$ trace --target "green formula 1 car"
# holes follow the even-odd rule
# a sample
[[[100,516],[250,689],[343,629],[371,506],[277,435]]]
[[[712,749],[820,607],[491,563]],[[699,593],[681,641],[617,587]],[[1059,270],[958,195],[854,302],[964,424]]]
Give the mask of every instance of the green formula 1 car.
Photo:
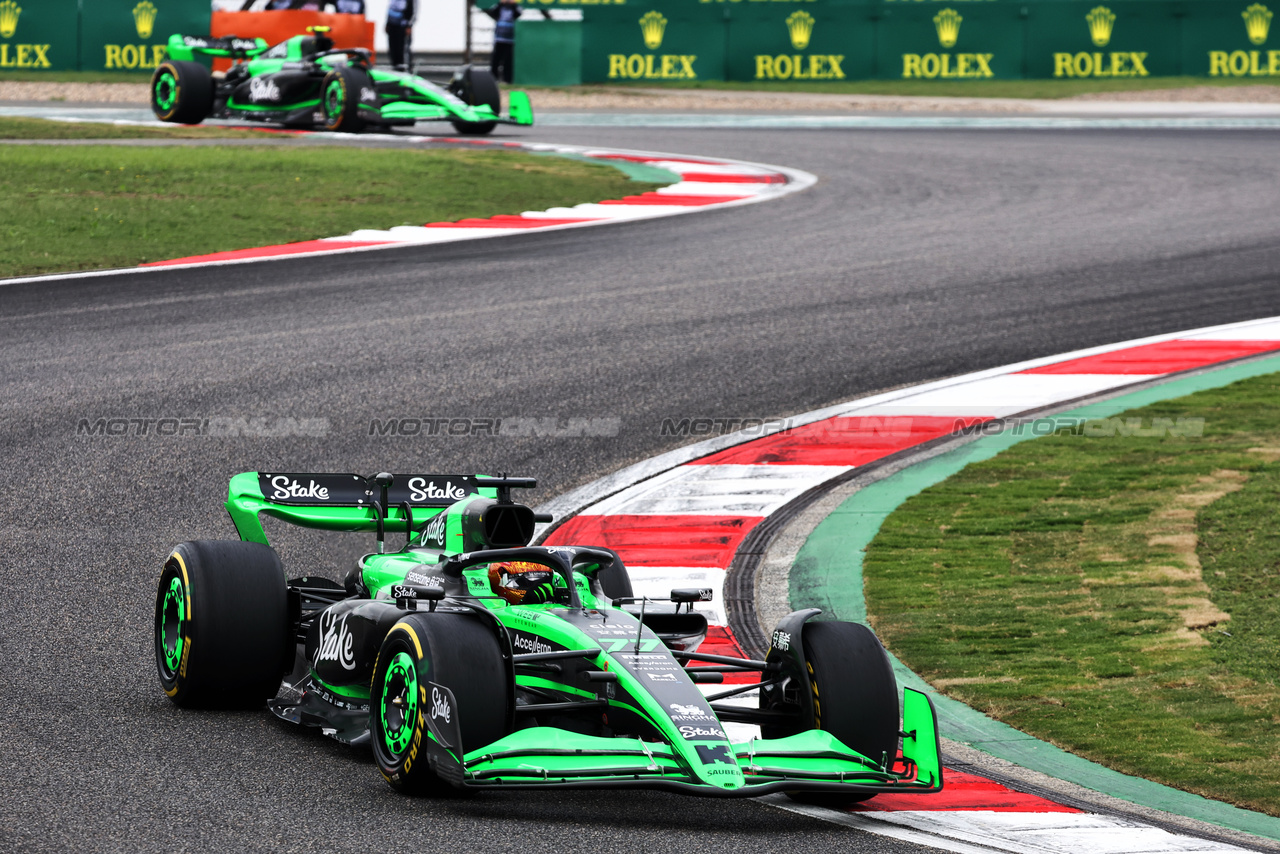
[[[267,707],[277,716],[353,745],[369,745],[384,777],[407,793],[510,787],[651,787],[709,796],[754,796],[776,791],[857,801],[882,793],[932,793],[943,787],[936,716],[926,695],[907,688],[901,703],[886,654],[872,632],[857,623],[810,621],[817,610],[798,611],[781,620],[764,661],[697,653],[708,623],[692,603],[710,599],[710,590],[676,589],[663,601],[634,597],[627,571],[616,552],[588,546],[528,546],[540,518],[510,497],[511,489],[534,487],[532,479],[461,475],[251,473],[234,476],[226,504],[241,540],[184,542],[173,550],[161,573],[155,611],[155,650],[161,686],[181,707]],[[377,551],[360,559],[341,583],[312,574],[287,580],[280,558],[267,544],[261,514],[308,528],[377,534]],[[387,550],[387,533],[404,534],[403,548]],[[745,674],[748,684],[699,688]],[[735,741],[725,729],[729,724],[751,726]]]
[[[168,59],[157,68],[152,77],[150,99],[153,112],[162,121],[196,125],[208,118],[230,118],[331,131],[358,132],[368,127],[410,126],[419,121],[449,120],[460,134],[488,134],[498,124],[532,125],[534,116],[526,93],[515,91],[509,94],[510,115],[502,116],[498,85],[488,71],[467,66],[458,69],[446,87],[416,75],[375,68],[366,49],[335,49],[325,27],[310,27],[308,35],[296,36],[271,47],[263,39],[218,38],[172,35],[168,43]],[[235,62],[225,74],[214,73],[195,60],[197,56],[232,58]]]

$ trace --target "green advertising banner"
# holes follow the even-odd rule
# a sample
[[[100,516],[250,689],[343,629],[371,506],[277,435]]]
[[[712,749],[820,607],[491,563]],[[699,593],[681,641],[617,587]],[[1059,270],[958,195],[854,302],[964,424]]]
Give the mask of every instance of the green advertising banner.
[[[709,79],[724,79],[726,30],[723,11],[713,6],[691,4],[664,6],[664,11],[619,5],[595,7],[584,20],[581,73],[583,82],[661,81]]]
[[[83,70],[150,70],[158,66],[166,57],[165,45],[170,35],[177,33],[200,35],[209,33],[212,5],[206,0],[88,0],[82,8],[80,65]]]
[[[77,68],[77,38],[78,0],[0,0],[0,70],[52,70]]]
[[[1174,3],[1134,2],[1114,2],[1103,5],[1092,2],[1041,3],[1031,8],[1028,23],[1028,55],[1027,76],[1034,78],[1132,78],[1152,76],[1172,76],[1180,73],[1179,37],[1181,22]]]
[[[1280,9],[1280,0],[934,0],[627,0],[588,4],[576,0],[582,10],[580,75],[584,83],[632,80],[724,79],[742,81],[880,79],[969,80],[1023,78],[1072,79],[1192,75],[1209,77],[1280,78],[1280,35],[1272,34],[1273,13]],[[572,79],[573,58],[547,53],[534,63],[554,62],[564,66],[559,79]],[[552,69],[529,68],[531,79],[552,79]],[[546,5],[540,0],[523,0],[531,6]],[[559,5],[575,5],[567,0],[548,0]]]
[[[727,21],[726,78],[740,81],[789,80],[821,81],[865,78],[873,75],[875,31],[869,5],[815,4],[811,2],[803,6],[792,3],[745,3],[731,8]]]
[[[1183,39],[1183,63],[1184,73],[1200,76],[1250,78],[1280,77],[1280,36],[1272,27],[1273,11],[1280,11],[1280,4],[1273,3],[1274,10],[1261,3],[1223,3],[1219,0],[1200,0],[1184,4],[1188,21],[1195,21],[1196,25],[1185,28]]]
[[[575,21],[563,22],[534,19],[516,21],[516,42],[520,47],[514,58],[513,76],[515,84],[521,86],[565,86],[581,84],[582,24]]]
[[[1023,77],[1025,7],[1015,4],[989,2],[980,4],[898,3],[882,9],[877,36],[877,77],[889,79],[968,80]]]

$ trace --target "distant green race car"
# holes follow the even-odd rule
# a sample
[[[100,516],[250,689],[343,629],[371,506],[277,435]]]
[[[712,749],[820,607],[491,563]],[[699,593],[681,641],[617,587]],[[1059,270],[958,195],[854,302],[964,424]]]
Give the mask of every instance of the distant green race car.
[[[150,98],[153,113],[162,121],[196,125],[208,118],[229,118],[330,131],[357,132],[372,127],[410,126],[419,121],[448,121],[462,134],[489,134],[497,124],[532,125],[534,116],[527,94],[515,90],[509,94],[510,114],[501,116],[501,95],[489,71],[463,65],[445,87],[416,75],[375,68],[366,49],[335,49],[325,27],[310,27],[307,35],[296,36],[271,47],[262,39],[219,38],[173,35],[168,42],[168,58],[152,75]],[[226,74],[214,73],[195,60],[197,56],[232,58],[235,62]]]
[[[857,802],[883,792],[932,794],[943,787],[936,716],[927,695],[907,688],[901,702],[886,653],[868,628],[848,622],[810,622],[817,609],[794,612],[780,621],[764,661],[697,652],[709,625],[692,603],[710,600],[711,590],[677,589],[661,599],[635,597],[623,561],[611,550],[586,546],[529,546],[537,521],[548,521],[510,498],[511,489],[534,487],[533,479],[440,474],[374,475],[249,472],[232,478],[226,505],[241,540],[184,542],[175,548],[162,569],[155,609],[155,651],[161,685],[173,702],[188,708],[267,706],[276,716],[353,745],[368,745],[385,779],[405,793],[439,793],[456,789],[572,787],[647,787],[711,796],[750,797],[772,792]],[[306,528],[377,534],[377,551],[360,559],[341,584],[313,572],[289,579],[261,524],[263,515]],[[745,674],[759,679],[706,694],[698,686]],[[730,738],[729,723],[757,725],[762,737]],[[387,551],[386,532],[405,533],[403,548]]]

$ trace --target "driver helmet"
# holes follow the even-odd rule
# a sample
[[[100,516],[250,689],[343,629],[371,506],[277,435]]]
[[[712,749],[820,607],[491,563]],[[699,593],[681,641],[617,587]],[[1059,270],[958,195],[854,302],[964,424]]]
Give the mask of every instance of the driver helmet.
[[[554,598],[555,584],[555,573],[548,567],[542,564],[526,561],[510,561],[491,563],[488,573],[492,591],[512,605],[529,604],[538,604],[550,601]]]

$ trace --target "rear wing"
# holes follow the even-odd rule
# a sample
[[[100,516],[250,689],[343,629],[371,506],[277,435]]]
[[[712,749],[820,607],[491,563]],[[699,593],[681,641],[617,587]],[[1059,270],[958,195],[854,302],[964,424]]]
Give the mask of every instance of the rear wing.
[[[416,529],[454,503],[472,497],[498,498],[502,484],[512,482],[478,475],[442,474],[394,474],[385,488],[373,478],[354,474],[248,472],[233,476],[229,484],[226,506],[241,540],[269,544],[260,519],[261,513],[301,527],[344,532],[406,532],[410,519]]]
[[[183,35],[175,34],[170,37],[167,46],[169,58],[181,61],[192,61],[197,54],[215,57],[227,57],[235,59],[256,57],[269,48],[268,42],[260,38],[249,39],[232,36],[224,37],[214,37]]]

